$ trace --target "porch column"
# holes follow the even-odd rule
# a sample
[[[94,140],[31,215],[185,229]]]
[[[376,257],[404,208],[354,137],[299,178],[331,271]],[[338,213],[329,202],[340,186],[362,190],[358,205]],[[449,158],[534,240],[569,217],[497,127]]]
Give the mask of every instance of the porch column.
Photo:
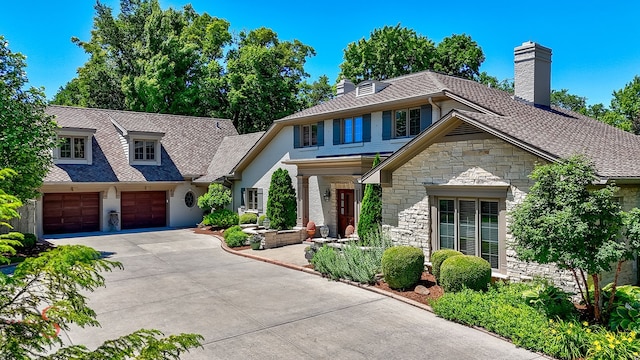
[[[354,184],[354,225],[357,230],[357,225],[359,220],[359,216],[361,208],[361,204],[363,195],[363,185],[359,182],[359,178],[354,178],[353,182]]]
[[[298,191],[297,196],[297,227],[305,227],[309,220],[309,176],[297,176],[297,187]]]

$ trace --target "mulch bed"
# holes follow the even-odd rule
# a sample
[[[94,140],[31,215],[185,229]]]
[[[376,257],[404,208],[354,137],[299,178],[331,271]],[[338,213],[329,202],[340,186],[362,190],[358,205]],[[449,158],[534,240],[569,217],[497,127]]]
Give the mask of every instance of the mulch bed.
[[[378,281],[374,286],[379,289],[407,298],[426,305],[430,305],[430,302],[441,297],[443,295],[443,291],[441,287],[435,283],[435,279],[433,275],[427,272],[423,272],[420,280],[413,288],[404,290],[405,291],[395,290],[390,288],[387,283],[382,280]],[[415,292],[415,288],[421,285],[430,291],[428,295],[423,295]]]
[[[52,244],[46,241],[38,241],[33,248],[17,248],[15,256],[7,253],[2,255],[12,260],[12,263],[20,262],[23,260],[15,260],[18,258],[25,259],[31,257],[36,257],[40,254],[56,247]],[[0,265],[6,265],[1,263],[0,263]]]

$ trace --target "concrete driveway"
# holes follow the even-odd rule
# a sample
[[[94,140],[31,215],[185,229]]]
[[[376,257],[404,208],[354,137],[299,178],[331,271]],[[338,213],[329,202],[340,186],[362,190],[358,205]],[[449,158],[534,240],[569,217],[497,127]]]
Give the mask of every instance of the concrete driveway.
[[[102,328],[75,329],[64,335],[65,341],[95,347],[103,341],[129,333],[140,328],[156,328],[167,334],[193,332],[204,336],[204,349],[194,349],[182,359],[502,359],[535,359],[539,356],[482,332],[443,320],[428,312],[375,293],[294,270],[226,253],[221,249],[219,240],[211,236],[195,234],[190,230],[167,230],[161,231],[56,239],[51,241],[57,244],[84,244],[112,254],[111,258],[123,263],[125,269],[105,274],[107,286],[89,295],[90,305],[98,314]]]

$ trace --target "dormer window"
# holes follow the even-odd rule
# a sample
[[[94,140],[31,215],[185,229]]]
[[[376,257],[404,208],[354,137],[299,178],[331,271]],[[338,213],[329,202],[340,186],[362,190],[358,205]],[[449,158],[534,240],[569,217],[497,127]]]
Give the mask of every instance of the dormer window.
[[[62,128],[57,131],[58,135],[59,145],[53,152],[54,164],[79,164],[92,165],[92,137],[96,130],[95,129],[73,128]]]
[[[390,84],[378,81],[371,80],[367,80],[360,83],[356,88],[356,97],[358,97],[377,93],[389,85]]]
[[[156,155],[155,157],[156,151],[156,145],[157,141],[153,140],[134,140],[134,160],[149,161],[155,161]]]

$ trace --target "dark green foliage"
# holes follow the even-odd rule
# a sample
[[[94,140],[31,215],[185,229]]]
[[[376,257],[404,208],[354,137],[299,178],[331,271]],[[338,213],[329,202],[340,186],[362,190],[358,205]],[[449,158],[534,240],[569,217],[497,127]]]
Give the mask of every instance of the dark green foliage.
[[[450,257],[460,255],[464,255],[460,252],[452,249],[443,249],[434,251],[431,255],[432,273],[439,284],[440,280],[440,273],[441,265],[446,259]]]
[[[396,246],[388,249],[384,252],[381,261],[384,278],[385,282],[393,289],[407,289],[413,286],[419,281],[424,270],[424,254],[422,250],[414,247],[406,246]]]
[[[24,235],[24,239],[21,241],[22,245],[23,248],[30,249],[36,246],[37,238],[34,234],[28,233],[26,233],[22,235]]]
[[[230,210],[226,209],[217,210],[204,216],[203,223],[204,225],[208,225],[219,228],[227,228],[231,226],[239,224],[239,218],[238,214]]]
[[[223,237],[226,238],[228,235],[229,234],[233,232],[240,232],[242,231],[242,227],[238,225],[234,225],[226,229],[223,233]]]
[[[280,230],[290,229],[296,225],[297,217],[297,206],[295,189],[293,188],[291,179],[286,169],[279,168],[272,174],[267,203],[267,216],[270,220],[270,228]]]
[[[380,184],[366,184],[362,201],[360,216],[357,225],[357,231],[359,238],[365,241],[375,232],[379,232],[382,221],[382,189]],[[380,162],[379,154],[376,154],[372,167],[375,168]]]
[[[563,291],[548,281],[544,280],[538,280],[530,289],[523,292],[523,296],[526,302],[532,306],[542,311],[550,318],[567,318],[575,315],[575,305],[571,302],[569,293]]]
[[[609,314],[609,328],[613,331],[633,331],[640,332],[640,287],[629,285],[617,286],[615,297],[612,303],[611,310]],[[611,283],[603,288],[603,296],[606,303],[610,299],[613,286]]]
[[[440,271],[440,284],[445,292],[456,292],[466,288],[474,290],[486,290],[491,280],[491,266],[489,262],[479,257],[468,255],[451,256],[443,262]]]
[[[0,169],[11,167],[14,171],[4,172],[0,178],[0,189],[16,197],[22,201],[36,197],[43,179],[50,169],[52,162],[51,150],[56,146],[56,124],[53,118],[45,113],[47,102],[42,89],[33,87],[27,88],[28,80],[26,73],[26,67],[25,56],[19,53],[14,53],[9,49],[8,44],[4,37],[0,34]]]
[[[225,240],[226,244],[230,247],[237,247],[245,245],[246,241],[248,238],[248,234],[240,230],[241,231],[233,231],[227,234],[226,233]]]
[[[239,223],[242,224],[256,224],[258,219],[258,218],[257,214],[248,212],[243,214],[240,217]]]
[[[209,185],[208,192],[199,197],[197,203],[200,208],[207,213],[224,208],[231,203],[232,199],[231,190],[227,188],[221,184],[217,183],[213,183]]]
[[[99,326],[95,312],[88,306],[86,294],[106,284],[100,272],[123,267],[120,263],[102,259],[99,252],[85,246],[75,245],[73,246],[60,246],[35,258],[28,258],[16,267],[12,275],[0,274],[0,359],[11,359],[43,358],[50,359],[127,359],[132,358],[159,359],[176,359],[191,348],[199,346],[202,337],[195,334],[180,334],[162,338],[162,333],[156,330],[141,330],[114,340],[107,341],[92,351],[81,345],[64,346],[61,336],[56,336],[56,326],[66,332],[72,327]],[[44,317],[40,309],[42,305],[50,306]],[[18,316],[22,321],[15,321]]]

